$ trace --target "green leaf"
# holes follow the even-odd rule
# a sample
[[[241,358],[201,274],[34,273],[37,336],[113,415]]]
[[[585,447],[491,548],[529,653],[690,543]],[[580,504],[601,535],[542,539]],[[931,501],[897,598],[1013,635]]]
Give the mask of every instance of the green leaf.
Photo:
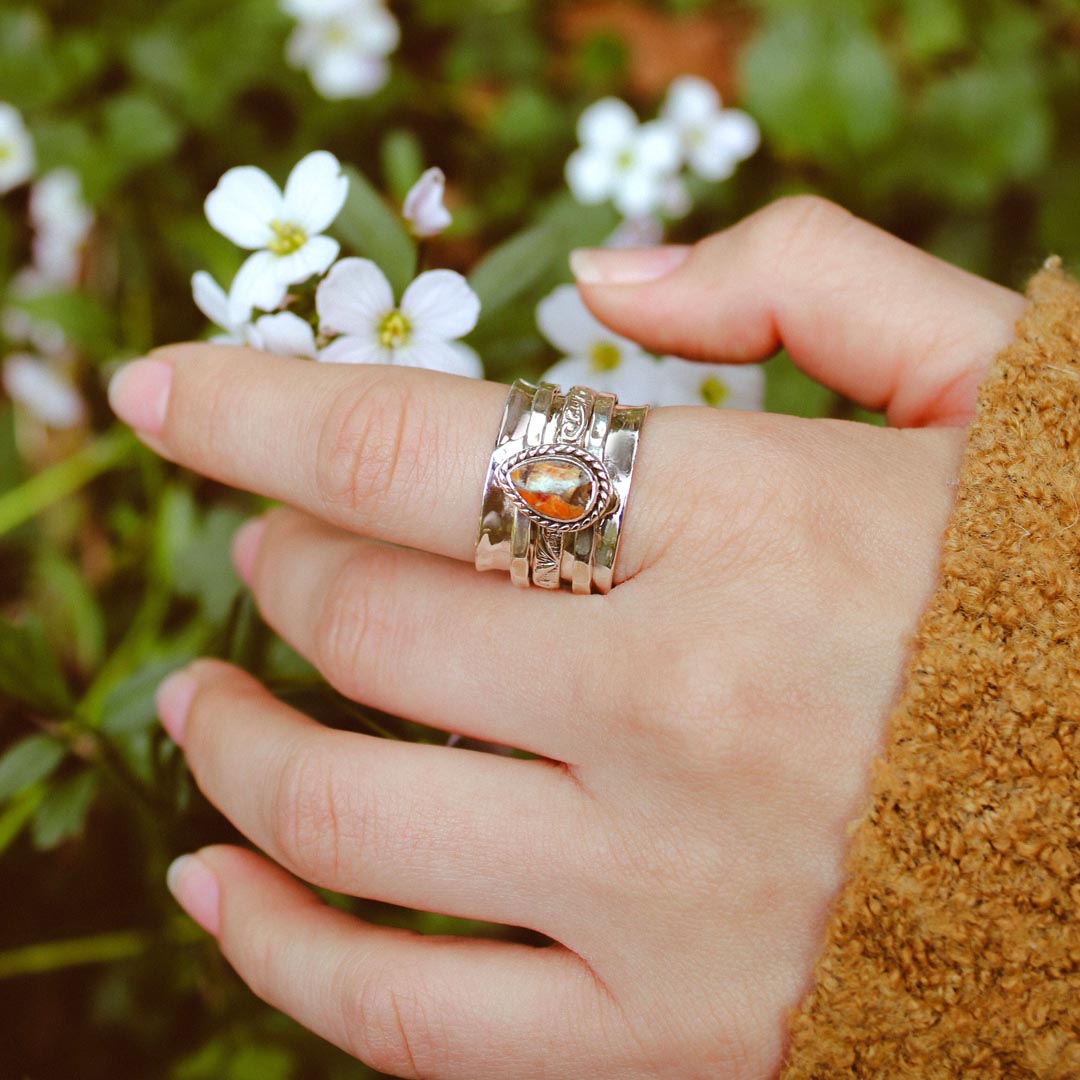
[[[399,297],[415,275],[417,262],[417,249],[401,218],[391,210],[381,195],[359,171],[350,165],[343,170],[349,179],[349,196],[334,228],[346,244],[358,254],[371,259],[383,270]]]
[[[66,337],[95,356],[104,357],[111,352],[114,339],[114,322],[112,317],[102,305],[84,293],[72,291],[61,291],[29,297],[10,297],[8,304],[26,311],[35,319],[59,327]]]
[[[103,717],[101,729],[112,735],[126,735],[144,731],[153,726],[157,718],[155,699],[156,689],[169,674],[196,657],[195,650],[182,650],[176,655],[154,660],[146,664],[111,688],[105,699],[102,709]]]
[[[383,173],[389,190],[397,201],[402,202],[413,184],[418,180],[424,169],[424,155],[419,139],[412,131],[398,128],[392,131],[385,137],[381,145],[381,160]]]
[[[0,814],[0,856],[8,849],[31,819],[46,795],[46,785],[40,784],[28,788],[15,798]]]
[[[105,135],[110,155],[124,166],[124,172],[162,159],[174,152],[180,140],[180,130],[175,120],[149,95],[133,93],[116,97],[106,102],[103,110]]]
[[[177,554],[173,574],[176,591],[198,600],[209,618],[216,623],[223,622],[241,585],[231,562],[230,550],[233,537],[247,517],[238,511],[229,508],[215,507],[209,511],[198,530]]]
[[[481,300],[481,319],[486,320],[555,273],[565,269],[571,249],[600,242],[616,226],[614,212],[606,207],[582,207],[568,199],[556,202],[550,211],[535,225],[513,236],[491,251],[473,270],[469,277],[470,284]]]
[[[743,56],[743,74],[746,90],[746,107],[759,120],[769,141],[781,155],[839,165],[861,157],[883,145],[895,133],[902,118],[902,101],[899,82],[891,58],[876,35],[860,20],[845,13],[800,9],[777,11]]]
[[[0,759],[0,800],[10,799],[51,775],[67,754],[67,748],[64,743],[45,734],[34,734],[23,739],[7,750]]]
[[[98,775],[93,771],[88,769],[50,790],[34,815],[32,835],[35,848],[42,851],[50,850],[81,831],[98,784]]]
[[[0,619],[0,692],[47,715],[59,715],[69,712],[74,705],[63,675],[38,621],[32,618],[18,625]]]

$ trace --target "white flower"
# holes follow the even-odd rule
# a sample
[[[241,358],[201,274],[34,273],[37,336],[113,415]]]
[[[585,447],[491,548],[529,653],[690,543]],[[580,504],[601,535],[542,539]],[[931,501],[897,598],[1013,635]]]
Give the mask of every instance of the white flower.
[[[253,251],[236,276],[229,294],[231,323],[239,322],[254,307],[268,312],[280,305],[289,286],[324,272],[335,260],[340,249],[337,241],[321,234],[339,215],[348,195],[348,182],[337,159],[326,151],[316,151],[303,158],[292,170],[283,193],[264,171],[251,165],[229,169],[206,199],[205,209],[210,225],[240,247]]]
[[[541,332],[554,347],[566,355],[546,372],[542,378],[566,388],[575,385],[583,385],[599,391],[616,393],[629,404],[651,404],[656,388],[658,365],[639,345],[609,330],[588,311],[575,285],[563,285],[558,287],[538,304],[536,315],[537,323]]]
[[[456,340],[473,330],[480,312],[480,301],[461,274],[448,270],[431,270],[420,275],[407,287],[400,304],[396,305],[391,284],[373,261],[347,257],[336,264],[320,285],[315,297],[323,334],[343,334],[321,351],[319,359],[326,362],[401,364],[474,377],[482,376],[482,365],[476,353]]]
[[[658,363],[659,377],[656,395],[650,404],[659,405],[699,405],[755,411],[759,411],[764,407],[765,373],[760,364],[706,364],[667,355]]]
[[[33,142],[23,122],[21,115],[15,107],[5,102],[0,102],[0,196],[32,178],[36,163],[36,157]]]
[[[67,339],[61,328],[56,323],[38,318],[16,303],[5,307],[0,314],[0,329],[10,341],[30,344],[37,352],[52,357],[61,353],[67,348]],[[37,267],[29,266],[20,270],[12,280],[8,294],[15,300],[29,300],[55,290],[56,283],[47,279]]]
[[[663,205],[666,184],[682,164],[679,137],[667,124],[657,121],[641,124],[630,106],[617,98],[605,98],[588,107],[578,121],[578,135],[581,145],[566,162],[566,179],[576,199],[585,204],[597,204],[610,200],[625,217],[638,217],[651,214]]]
[[[58,429],[70,429],[82,423],[86,417],[86,407],[77,389],[58,367],[41,358],[19,352],[6,358],[2,370],[3,387],[11,399],[21,405],[43,424]]]
[[[443,204],[446,180],[445,175],[438,167],[427,169],[409,191],[404,201],[403,216],[410,224],[413,235],[419,238],[430,238],[443,232],[452,222],[452,217]]]
[[[207,318],[224,332],[209,339],[215,344],[234,345],[248,345],[281,355],[315,358],[317,350],[314,332],[310,324],[292,312],[285,312],[263,315],[252,324],[250,320],[251,308],[244,309],[231,300],[230,296],[206,271],[198,271],[192,277],[192,289],[195,303]]]
[[[315,89],[324,97],[332,100],[370,96],[379,90],[390,76],[386,58],[400,44],[399,24],[379,0],[282,0],[282,8],[299,21],[287,44],[287,58],[292,65],[307,70]]]
[[[722,109],[719,93],[707,80],[694,76],[681,76],[672,83],[661,111],[662,118],[679,134],[686,159],[693,171],[706,180],[719,181],[731,176],[739,162],[751,156],[760,145],[760,131],[754,119],[740,109]]]
[[[77,282],[81,264],[82,248],[94,222],[94,214],[83,200],[81,180],[71,169],[56,169],[36,182],[31,191],[29,211],[36,233],[34,241],[34,263],[43,276],[52,283],[70,286]]]

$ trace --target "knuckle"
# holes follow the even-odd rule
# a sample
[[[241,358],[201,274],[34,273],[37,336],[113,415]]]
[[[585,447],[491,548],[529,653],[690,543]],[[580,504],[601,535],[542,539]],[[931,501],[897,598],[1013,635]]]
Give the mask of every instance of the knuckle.
[[[284,760],[269,789],[268,828],[271,843],[277,856],[303,878],[314,883],[334,884],[340,879],[342,860],[342,840],[339,823],[348,811],[342,804],[343,793],[334,756],[307,748],[298,749]]]
[[[393,618],[393,612],[376,598],[376,583],[380,595],[394,595],[393,581],[395,561],[366,548],[351,555],[341,564],[323,601],[323,608],[315,636],[313,661],[325,677],[342,693],[351,694],[373,681],[380,681],[383,666],[401,659],[406,644],[402,639],[404,623]]]
[[[357,380],[355,388],[331,407],[317,439],[315,486],[319,500],[335,516],[377,518],[390,494],[408,480],[408,473],[418,467],[420,437],[424,424],[417,412],[418,401],[407,380],[386,376]]]
[[[432,1074],[428,1066],[445,1060],[445,1047],[430,1014],[432,994],[426,993],[419,974],[408,967],[386,966],[358,972],[355,961],[344,963],[342,979],[346,989],[338,997],[344,1004],[343,1023],[348,1051],[376,1071],[408,1080],[416,1080]]]
[[[758,219],[762,227],[779,236],[782,243],[794,241],[811,241],[837,226],[837,224],[852,219],[850,212],[824,197],[813,194],[799,194],[781,197],[759,212]]]

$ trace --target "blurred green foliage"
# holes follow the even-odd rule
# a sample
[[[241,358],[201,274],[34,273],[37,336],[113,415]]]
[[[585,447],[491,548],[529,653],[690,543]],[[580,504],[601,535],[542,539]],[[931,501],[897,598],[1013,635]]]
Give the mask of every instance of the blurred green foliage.
[[[290,23],[271,0],[0,1],[0,97],[24,112],[44,170],[75,167],[98,217],[83,287],[24,302],[75,341],[94,423],[77,445],[40,444],[9,405],[0,403],[0,1003],[0,1077],[174,1077],[180,1080],[264,1080],[365,1075],[352,1062],[255,1001],[164,893],[163,872],[173,855],[233,833],[193,789],[177,753],[155,727],[152,694],[163,675],[194,656],[209,653],[242,662],[280,694],[328,723],[412,739],[446,738],[342,701],[260,624],[228,566],[229,537],[256,502],[167,467],[110,422],[102,387],[117,361],[205,329],[189,298],[190,273],[203,267],[227,281],[241,256],[204,222],[201,201],[227,167],[254,162],[280,177],[310,148],[329,148],[358,171],[338,235],[404,283],[417,256],[385,199],[399,200],[426,164],[442,165],[454,190],[456,225],[434,248],[439,262],[467,271],[485,306],[474,341],[495,379],[541,370],[550,360],[533,322],[534,301],[566,276],[565,256],[573,246],[599,242],[615,223],[609,210],[575,207],[561,179],[580,109],[606,92],[626,97],[648,114],[658,102],[635,91],[634,45],[614,26],[576,35],[567,30],[570,0],[411,0],[391,5],[405,32],[389,84],[371,100],[326,102],[282,58]],[[695,188],[696,210],[676,231],[689,239],[721,227],[786,192],[819,191],[896,233],[974,271],[1015,286],[1051,251],[1080,258],[1080,5],[1072,0],[766,0],[744,4],[671,0],[642,5],[671,20],[714,18],[742,41],[734,69],[713,72],[763,125],[764,149],[727,184]],[[784,356],[770,364],[769,407],[805,415],[852,415],[847,405],[804,379]],[[24,192],[0,201],[0,291],[28,258]],[[446,918],[337,899],[367,917],[437,933],[459,925]]]

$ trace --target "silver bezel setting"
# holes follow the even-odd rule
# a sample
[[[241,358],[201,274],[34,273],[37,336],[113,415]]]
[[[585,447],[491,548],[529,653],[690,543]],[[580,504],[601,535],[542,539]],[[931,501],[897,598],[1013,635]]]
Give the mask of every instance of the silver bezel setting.
[[[551,533],[562,534],[577,532],[589,528],[617,508],[617,498],[611,479],[603,462],[595,455],[579,446],[561,442],[544,444],[520,450],[499,464],[494,471],[494,481],[526,517]],[[594,490],[588,511],[580,518],[570,521],[560,521],[546,517],[532,508],[519,494],[510,479],[510,475],[519,465],[538,458],[560,458],[569,459],[585,468],[593,478]]]

